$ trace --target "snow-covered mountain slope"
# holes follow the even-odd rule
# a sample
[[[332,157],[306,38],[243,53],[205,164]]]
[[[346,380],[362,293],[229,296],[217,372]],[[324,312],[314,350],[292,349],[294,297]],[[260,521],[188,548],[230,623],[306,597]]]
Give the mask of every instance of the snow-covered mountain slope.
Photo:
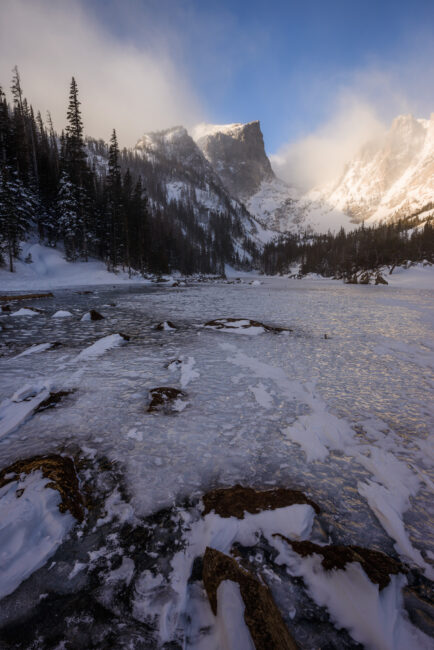
[[[280,232],[312,230],[325,233],[329,228],[337,229],[343,226],[352,227],[348,216],[330,206],[317,196],[304,198],[298,190],[275,176],[271,164],[265,152],[263,135],[258,121],[246,124],[239,123],[223,125],[199,124],[192,131],[193,137],[230,193],[242,201],[251,215],[268,231]]]
[[[246,206],[251,213],[268,227],[281,232],[311,229],[317,232],[325,232],[329,229],[336,230],[342,226],[347,230],[355,227],[364,220],[372,224],[421,212],[434,203],[434,113],[429,120],[415,118],[411,115],[403,115],[396,118],[387,132],[379,140],[368,142],[352,160],[348,162],[341,176],[329,185],[317,187],[304,194],[275,177],[263,181],[259,189],[246,200]]]
[[[277,178],[267,181],[263,181],[258,191],[246,201],[246,206],[250,213],[267,228],[280,233],[291,232],[310,232],[325,233],[329,230],[336,231],[343,227],[348,231],[357,227],[344,212],[335,208],[324,199],[321,193],[312,191],[309,195],[302,195],[297,189]]]
[[[179,126],[152,133],[147,133],[139,140],[134,149],[135,153],[152,163],[160,182],[165,187],[167,201],[179,201],[183,203],[190,202],[195,208],[200,221],[207,224],[210,212],[226,213],[241,220],[249,233],[254,233],[256,226],[244,206],[230,194],[218,174],[184,127]]]
[[[153,171],[164,190],[166,202],[174,201],[187,206],[193,210],[199,222],[206,226],[212,213],[227,216],[234,222],[240,242],[246,235],[260,243],[270,237],[261,225],[255,221],[240,201],[230,192],[220,176],[184,127],[178,126],[159,132],[147,133],[139,140],[134,149],[135,154],[152,165]]]
[[[348,163],[340,179],[327,191],[323,192],[324,199],[334,207],[346,213],[355,221],[369,220],[371,223],[403,216],[416,212],[434,200],[434,112],[429,120],[415,118],[411,115],[401,115],[394,120],[390,129],[380,141],[367,143],[353,160]]]
[[[206,158],[220,177],[231,195],[245,202],[259,189],[263,181],[272,181],[275,177],[269,160],[265,152],[264,142],[259,120],[244,124],[239,123],[223,125],[200,124],[193,129],[192,135]]]

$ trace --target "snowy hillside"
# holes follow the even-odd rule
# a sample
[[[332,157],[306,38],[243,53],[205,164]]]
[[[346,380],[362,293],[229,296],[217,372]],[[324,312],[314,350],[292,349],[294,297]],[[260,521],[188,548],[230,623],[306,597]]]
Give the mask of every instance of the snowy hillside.
[[[241,222],[243,231],[257,243],[269,241],[275,233],[312,231],[322,233],[341,229],[352,230],[361,222],[375,223],[418,212],[429,207],[434,200],[434,113],[430,119],[416,119],[411,115],[398,116],[381,139],[365,143],[355,158],[348,162],[341,176],[325,186],[316,187],[305,193],[276,177],[265,151],[264,141],[259,122],[223,124],[199,124],[191,130],[191,136],[182,125],[158,132],[145,134],[137,143],[134,150],[136,158],[152,166],[152,172],[162,187],[167,202],[175,201],[191,207],[199,221],[206,227],[211,213],[228,213],[233,220]],[[101,167],[104,160],[94,151],[94,165]]]
[[[115,274],[107,271],[106,264],[100,260],[91,259],[87,262],[74,263],[66,261],[64,252],[61,247],[55,248],[48,247],[31,240],[21,243],[21,251],[20,258],[14,261],[15,272],[11,274],[7,268],[0,268],[0,286],[9,291],[22,290],[26,291],[33,290],[42,290],[68,286],[96,285],[129,283],[136,281],[143,283],[147,281],[140,276],[130,278],[127,273],[121,271]],[[29,262],[23,262],[27,258]]]
[[[245,236],[250,237],[259,243],[264,239],[263,229],[250,215],[242,204],[231,194],[219,175],[184,127],[178,126],[166,130],[145,134],[137,143],[134,150],[135,154],[152,164],[160,182],[164,188],[167,202],[175,201],[191,207],[200,223],[206,226],[212,213],[228,216],[239,230],[237,239],[241,241]]]

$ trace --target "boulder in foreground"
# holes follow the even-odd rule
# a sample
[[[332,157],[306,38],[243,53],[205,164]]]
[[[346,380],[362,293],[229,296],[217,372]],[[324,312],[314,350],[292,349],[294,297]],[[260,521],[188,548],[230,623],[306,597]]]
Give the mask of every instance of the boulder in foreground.
[[[297,646],[290,634],[267,586],[259,581],[254,575],[239,566],[235,559],[207,546],[203,560],[203,581],[213,613],[217,615],[217,591],[221,582],[229,580],[239,585],[240,593],[245,606],[244,618],[255,646],[256,650],[296,650]]]
[[[164,412],[169,413],[183,410],[186,404],[187,403],[181,400],[185,397],[185,393],[178,389],[171,387],[157,387],[150,390],[150,401],[147,412]]]
[[[213,511],[218,515],[225,518],[233,516],[243,520],[245,512],[256,514],[265,510],[273,510],[297,504],[306,504],[311,506],[317,514],[320,512],[319,506],[307,497],[301,491],[282,488],[276,488],[269,490],[262,491],[256,490],[250,487],[244,487],[238,484],[229,488],[221,488],[213,490],[205,494],[202,499],[205,506],[203,516]]]
[[[284,327],[268,325],[255,320],[235,318],[230,317],[228,318],[220,318],[209,321],[205,323],[205,327],[223,331],[245,334],[258,334],[266,331],[276,333],[289,332],[293,330]]]
[[[398,561],[381,552],[354,545],[331,545],[321,546],[309,541],[292,541],[277,533],[277,536],[285,540],[292,548],[297,553],[303,557],[315,554],[322,556],[322,565],[326,571],[337,569],[345,569],[346,564],[358,561],[366,574],[373,583],[379,585],[380,591],[390,583],[390,574],[407,573],[402,564]]]
[[[80,522],[84,519],[83,505],[83,500],[79,488],[78,478],[75,469],[74,462],[68,457],[53,454],[45,456],[36,456],[23,460],[17,461],[0,472],[0,488],[15,480],[23,474],[29,474],[40,469],[44,478],[51,480],[46,486],[58,491],[61,496],[62,501],[59,505],[59,509],[62,513],[68,511]]]

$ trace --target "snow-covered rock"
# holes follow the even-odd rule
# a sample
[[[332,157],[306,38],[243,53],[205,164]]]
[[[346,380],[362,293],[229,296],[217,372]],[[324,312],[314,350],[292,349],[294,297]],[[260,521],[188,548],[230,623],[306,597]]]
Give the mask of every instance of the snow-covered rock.
[[[66,310],[60,310],[53,314],[52,318],[67,318],[72,316],[72,313]]]
[[[76,357],[77,361],[90,360],[94,359],[102,355],[107,351],[113,348],[125,345],[128,339],[125,335],[119,334],[114,334],[103,337],[95,342],[95,343],[81,351],[79,355]]]

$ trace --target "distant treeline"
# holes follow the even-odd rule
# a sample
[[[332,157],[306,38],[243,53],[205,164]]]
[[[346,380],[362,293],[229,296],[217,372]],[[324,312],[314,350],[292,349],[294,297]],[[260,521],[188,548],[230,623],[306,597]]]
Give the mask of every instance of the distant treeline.
[[[44,120],[39,112],[35,115],[32,107],[23,96],[19,72],[15,67],[11,86],[12,104],[8,102],[0,86],[0,263],[14,270],[14,261],[19,255],[19,243],[35,229],[40,240],[52,246],[62,243],[68,261],[85,260],[92,256],[102,259],[110,270],[120,268],[130,271],[162,273],[175,269],[185,273],[222,273],[225,263],[244,264],[233,244],[233,236],[242,235],[240,223],[223,212],[209,213],[206,228],[198,221],[193,204],[166,201],[165,193],[152,169],[146,170],[146,161],[131,152],[120,153],[114,129],[108,146],[98,141],[85,141],[77,85],[73,77],[70,88],[66,130],[59,135],[54,130],[50,115]],[[144,169],[149,172],[148,180],[152,185],[151,199],[139,172]],[[250,242],[253,256],[258,253]]]
[[[328,277],[349,278],[358,272],[378,269],[383,266],[399,265],[409,260],[414,261],[427,260],[434,263],[434,225],[432,217],[423,219],[422,210],[420,214],[399,219],[392,223],[368,227],[362,225],[357,229],[347,233],[343,228],[336,234],[312,235],[306,233],[302,235],[285,235],[265,246],[262,258],[262,271],[267,274],[279,274],[288,273],[293,265],[299,262],[301,275],[312,272]],[[429,204],[423,207],[423,213],[434,208],[434,204]]]

